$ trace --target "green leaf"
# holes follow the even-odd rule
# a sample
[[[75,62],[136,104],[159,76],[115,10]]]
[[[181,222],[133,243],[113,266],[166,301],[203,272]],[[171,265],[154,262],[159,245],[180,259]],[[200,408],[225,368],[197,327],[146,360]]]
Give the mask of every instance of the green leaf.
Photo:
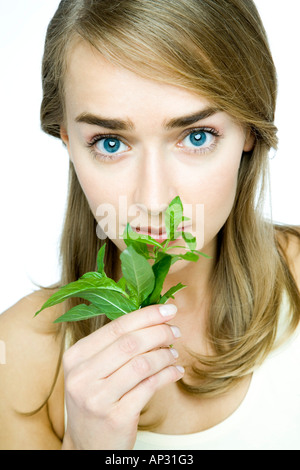
[[[190,252],[187,253],[178,255],[179,257],[180,255],[180,258],[185,260],[194,262],[198,261],[199,257],[197,254]]]
[[[131,245],[124,250],[120,256],[121,260],[121,265],[124,276],[128,283],[134,287],[137,293],[139,304],[141,304],[145,299],[152,291],[154,287],[155,282],[155,278],[151,267],[147,260],[141,255],[137,253]]]
[[[190,250],[195,250],[196,246],[197,246],[196,239],[193,235],[189,232],[182,231],[181,233],[182,237],[188,246]]]
[[[140,306],[139,299],[137,291],[134,286],[132,286],[130,282],[126,281],[126,291],[128,292],[130,300],[135,304],[136,308],[137,310]]]
[[[181,259],[181,256],[179,255],[171,255],[172,257],[171,266],[176,262]]]
[[[163,249],[163,245],[158,242],[149,235],[141,234],[133,230],[129,223],[127,226],[125,230],[124,229],[123,237],[125,242],[128,247],[133,246],[137,252],[139,252],[144,255],[147,254],[149,255],[149,251],[148,251],[147,247],[143,248],[140,247],[142,246],[137,247],[137,245],[142,244],[146,245],[147,244],[155,246],[160,248]]]
[[[123,277],[117,282],[117,286],[125,292],[126,292],[126,285],[127,283],[125,278]]]
[[[165,224],[168,238],[171,240],[174,240],[176,230],[179,224],[182,222],[183,218],[183,206],[181,200],[179,196],[176,196],[170,204],[166,211],[165,218]]]
[[[123,234],[123,238],[127,246],[133,246],[136,252],[140,254],[146,258],[149,259],[150,255],[149,256],[149,251],[147,245],[143,243],[139,243],[134,237],[136,237],[136,233],[132,228],[128,222]]]
[[[186,286],[180,283],[168,290],[161,298],[159,302],[159,304],[165,304],[169,298],[173,298],[174,300],[174,294],[179,291],[188,286]]]
[[[96,292],[100,290],[101,291],[108,291],[108,289],[118,291],[119,293],[127,295],[112,279],[108,278],[100,278],[87,277],[89,278],[79,280],[71,283],[61,288],[48,299],[42,307],[34,316],[38,315],[41,311],[45,309],[53,306],[73,297],[77,297],[84,298],[82,293],[93,290]]]
[[[99,284],[100,286],[102,279],[106,276],[101,273],[97,272],[86,272],[81,278],[80,276],[80,280],[85,279],[83,280],[89,279],[99,280]]]
[[[197,253],[202,256],[208,259],[213,259],[212,257],[202,252],[197,250],[193,250],[193,253]]]
[[[110,315],[114,315],[114,318],[136,310],[136,305],[129,299],[124,297],[120,292],[106,289],[101,289],[95,290],[88,291],[83,292],[79,297],[90,302],[109,318],[110,318]]]
[[[105,275],[104,268],[104,255],[105,257],[106,242],[101,248],[98,253],[97,259],[97,263],[98,273],[101,273]]]
[[[54,321],[54,323],[59,323],[63,322],[76,321],[86,320],[93,317],[104,314],[102,313],[104,312],[100,312],[98,308],[92,305],[81,304],[72,308],[67,312]]]
[[[158,303],[160,299],[160,295],[162,290],[165,279],[169,271],[171,265],[172,257],[167,254],[162,254],[164,255],[158,262],[154,263],[152,267],[155,277],[155,286],[153,291],[151,294],[149,301],[149,305]]]
[[[113,313],[103,312],[97,307],[93,305],[80,304],[72,308],[64,314],[57,319],[54,323],[68,322],[73,321],[79,321],[86,320],[92,318],[96,316],[103,315],[105,314],[111,321],[121,316],[119,312]]]

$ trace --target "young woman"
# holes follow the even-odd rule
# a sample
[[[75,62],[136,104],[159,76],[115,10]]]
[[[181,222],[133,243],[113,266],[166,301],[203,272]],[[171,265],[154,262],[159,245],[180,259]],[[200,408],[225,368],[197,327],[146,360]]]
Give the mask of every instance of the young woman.
[[[198,247],[212,259],[201,258],[195,263],[180,261],[173,265],[166,279],[163,292],[180,282],[187,286],[162,308],[157,305],[146,307],[110,322],[103,316],[81,322],[54,324],[55,319],[80,300],[73,300],[44,311],[33,320],[33,315],[59,286],[39,290],[20,301],[0,317],[1,339],[5,341],[7,361],[0,368],[0,448],[8,449],[300,449],[300,340],[299,336],[300,296],[300,237],[297,228],[275,226],[263,217],[262,204],[268,165],[268,151],[277,144],[274,116],[276,100],[276,74],[263,25],[252,0],[98,0],[63,0],[48,28],[43,64],[43,96],[41,118],[44,131],[63,140],[70,157],[70,179],[68,203],[61,245],[62,271],[61,286],[95,269],[97,251],[106,241],[105,273],[117,281],[121,278],[120,255],[126,246],[121,236],[128,221],[136,229],[151,230],[152,237],[163,238],[166,207],[177,195],[194,209],[198,203],[204,207],[203,243],[198,240]],[[106,227],[107,240],[98,237],[101,224],[99,206],[108,204],[115,209],[116,221],[110,216]],[[196,234],[196,217],[184,224],[189,232]],[[134,212],[120,210],[120,198],[126,198],[126,205]],[[133,220],[139,210],[140,225]]]

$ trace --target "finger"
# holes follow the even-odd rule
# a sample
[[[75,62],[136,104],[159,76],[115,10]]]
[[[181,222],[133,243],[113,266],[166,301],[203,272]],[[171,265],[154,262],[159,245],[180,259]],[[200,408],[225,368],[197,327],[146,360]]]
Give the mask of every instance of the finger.
[[[184,376],[184,367],[172,365],[163,369],[157,373],[147,378],[141,382],[134,388],[122,397],[119,401],[118,405],[124,410],[125,410],[129,419],[137,415],[136,414],[141,412],[156,392],[163,387],[179,380]]]
[[[175,363],[178,357],[178,352],[172,348],[161,348],[135,357],[116,372],[106,379],[107,385],[111,391],[109,399],[111,403],[117,402],[124,395],[144,380],[149,377],[156,374],[163,369]]]
[[[164,305],[151,305],[122,316],[117,319],[112,321],[96,331],[77,342],[72,348],[72,353],[76,357],[84,359],[93,355],[106,348],[122,336],[130,332],[155,325],[161,324],[169,321],[174,318],[177,312],[177,307],[172,303]]]
[[[152,326],[128,333],[124,335],[105,349],[101,351],[85,361],[80,365],[89,375],[89,379],[96,380],[103,379],[114,373],[135,357],[155,349],[168,346],[176,341],[180,336],[180,332],[177,327],[163,324]]]

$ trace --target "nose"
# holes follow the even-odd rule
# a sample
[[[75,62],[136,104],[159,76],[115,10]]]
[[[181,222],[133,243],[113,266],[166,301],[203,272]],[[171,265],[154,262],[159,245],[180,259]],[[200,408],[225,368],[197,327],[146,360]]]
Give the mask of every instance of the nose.
[[[166,155],[163,151],[153,144],[146,149],[144,149],[139,168],[137,173],[136,188],[134,196],[134,201],[141,214],[148,213],[144,215],[158,216],[164,213],[170,203],[176,195],[171,177],[172,173],[168,167],[168,163]]]

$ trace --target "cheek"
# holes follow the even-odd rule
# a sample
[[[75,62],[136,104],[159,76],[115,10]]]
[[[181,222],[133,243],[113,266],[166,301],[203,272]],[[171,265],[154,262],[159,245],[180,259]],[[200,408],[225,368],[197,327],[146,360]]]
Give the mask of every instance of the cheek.
[[[76,159],[73,163],[80,184],[83,191],[84,192],[90,207],[94,215],[96,215],[97,208],[103,199],[104,194],[106,193],[106,189],[104,184],[101,184],[101,179],[99,179],[99,175],[95,172],[91,170],[88,165],[77,164]]]
[[[119,204],[119,186],[117,191],[115,186],[110,179],[105,178],[105,174],[102,174],[92,160],[84,161],[80,158],[76,159],[76,154],[72,154],[75,156],[72,159],[79,183],[84,193],[92,213],[98,223],[97,228],[97,236],[104,240],[108,237],[112,240],[117,240],[119,231],[119,216],[118,212]]]
[[[77,167],[77,175],[83,191],[86,197],[92,213],[97,222],[97,236],[104,240],[108,237],[111,239],[116,239],[118,232],[117,227],[118,219],[117,208],[118,206],[116,192],[110,184],[109,187],[97,172],[81,171]]]
[[[238,173],[239,165],[231,167],[228,166],[220,169],[220,171],[215,175],[211,176],[205,197],[205,201],[208,210],[212,213],[220,213],[224,212],[227,213],[231,210],[234,200],[236,194]]]
[[[212,164],[194,186],[195,190],[194,195],[194,201],[196,200],[203,205],[202,220],[202,224],[197,223],[197,237],[201,242],[202,245],[206,245],[214,239],[225,223],[231,212],[234,202],[236,194],[239,168],[242,151],[241,154],[237,154],[235,159],[231,154],[230,158],[222,160],[216,164]]]
[[[112,184],[108,184],[104,174],[103,176],[91,158],[83,159],[82,156],[72,151],[72,162],[80,185],[85,195],[91,210],[95,218],[97,218],[97,212],[99,212],[99,206],[104,205],[109,203],[113,204],[116,197],[116,193]]]

